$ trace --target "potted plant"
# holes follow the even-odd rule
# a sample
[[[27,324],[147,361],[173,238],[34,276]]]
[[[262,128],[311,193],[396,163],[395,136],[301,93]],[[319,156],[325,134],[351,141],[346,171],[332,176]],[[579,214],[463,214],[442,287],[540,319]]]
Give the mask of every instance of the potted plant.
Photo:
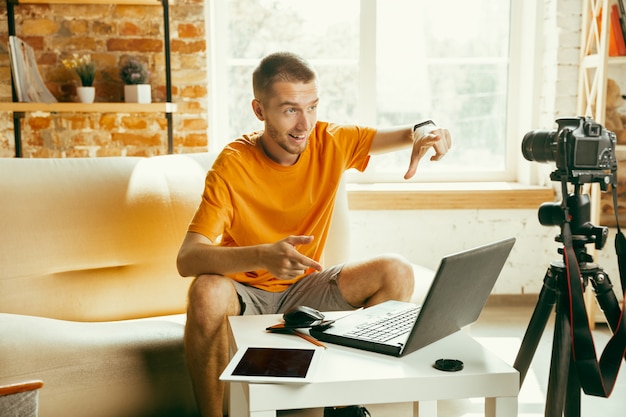
[[[151,103],[151,88],[148,82],[150,74],[144,63],[136,58],[126,58],[121,64],[119,74],[121,79],[124,83],[124,96],[126,102],[147,103]]]
[[[93,85],[96,73],[96,64],[92,60],[90,55],[84,55],[80,56],[77,54],[73,54],[71,59],[64,59],[62,62],[65,68],[72,70],[77,74],[81,81],[81,86],[77,88],[77,94],[81,102],[86,103],[93,103],[95,96],[95,89]]]

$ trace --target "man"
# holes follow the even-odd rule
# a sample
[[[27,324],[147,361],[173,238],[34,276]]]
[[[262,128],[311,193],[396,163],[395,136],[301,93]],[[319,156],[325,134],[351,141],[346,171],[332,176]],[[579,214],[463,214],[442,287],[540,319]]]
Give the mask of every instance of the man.
[[[370,306],[391,299],[407,301],[412,296],[414,281],[411,265],[398,256],[384,256],[361,262],[348,263],[324,269],[319,262],[325,243],[337,186],[344,171],[350,168],[365,170],[371,154],[413,146],[406,178],[412,177],[421,158],[432,148],[435,153],[430,160],[438,160],[445,155],[451,144],[449,132],[430,123],[377,130],[363,127],[337,125],[317,121],[318,89],[316,72],[305,60],[291,53],[277,53],[265,57],[254,71],[252,108],[256,117],[264,123],[264,131],[239,138],[224,149],[207,175],[202,201],[191,223],[178,255],[177,263],[180,275],[196,277],[190,288],[185,340],[185,352],[197,402],[204,417],[222,416],[224,385],[218,378],[228,362],[227,317],[232,315],[282,313],[298,305],[307,305],[323,311],[344,310]],[[347,410],[327,410],[325,416],[346,415]],[[356,407],[352,416],[365,415],[366,410]]]

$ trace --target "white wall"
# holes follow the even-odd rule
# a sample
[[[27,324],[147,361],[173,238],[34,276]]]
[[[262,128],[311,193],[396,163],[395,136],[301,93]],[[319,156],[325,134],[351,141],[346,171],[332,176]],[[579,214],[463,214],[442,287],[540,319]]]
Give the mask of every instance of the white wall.
[[[553,237],[560,232],[558,227],[545,227],[540,225],[537,219],[537,210],[412,210],[390,211],[354,211],[350,212],[351,228],[351,258],[356,259],[389,252],[401,254],[413,262],[436,270],[441,258],[446,255],[496,240],[514,236],[518,239],[503,271],[494,289],[494,293],[507,294],[538,293],[541,289],[542,281],[550,262],[560,257],[557,252],[558,246]]]
[[[538,293],[542,288],[544,276],[552,261],[562,259],[557,250],[561,245],[553,240],[560,231],[558,227],[547,227],[540,225],[537,219],[537,210],[456,210],[354,211],[350,212],[351,230],[351,258],[356,259],[389,252],[402,254],[412,261],[436,269],[441,256],[509,236],[516,236],[517,242],[493,292],[500,294],[519,294]],[[539,121],[538,129],[551,129],[555,127],[554,120],[559,117],[576,115],[576,100],[578,85],[578,67],[582,0],[547,0],[540,3],[543,24],[538,28],[542,33],[543,42],[538,42],[544,49],[538,56],[541,62],[536,64],[536,76],[540,77],[541,96],[536,99],[536,115],[532,118]],[[605,248],[597,254],[597,260],[609,275],[615,285],[619,283],[616,257],[611,236]],[[544,165],[543,172],[550,172]]]

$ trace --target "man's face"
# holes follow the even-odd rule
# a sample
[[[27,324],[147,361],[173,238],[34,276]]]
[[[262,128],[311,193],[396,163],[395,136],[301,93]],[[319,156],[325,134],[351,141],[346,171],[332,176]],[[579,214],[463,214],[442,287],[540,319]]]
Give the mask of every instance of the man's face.
[[[317,83],[314,81],[309,83],[276,82],[273,86],[271,93],[261,101],[256,99],[253,102],[253,108],[259,120],[264,121],[265,127],[261,140],[264,150],[269,157],[276,162],[283,165],[292,165],[297,161],[299,156],[306,148],[309,136],[317,121],[317,114],[318,96]]]

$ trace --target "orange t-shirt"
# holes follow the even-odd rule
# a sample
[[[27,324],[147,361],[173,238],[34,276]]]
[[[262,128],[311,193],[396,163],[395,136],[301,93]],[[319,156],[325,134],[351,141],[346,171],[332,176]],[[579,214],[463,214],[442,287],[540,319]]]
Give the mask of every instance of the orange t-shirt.
[[[220,245],[228,247],[239,247],[276,242],[291,235],[311,235],[315,237],[313,243],[297,247],[297,251],[319,262],[326,241],[338,185],[345,170],[353,168],[363,171],[366,167],[375,130],[356,126],[345,126],[318,122],[310,136],[307,147],[294,166],[282,166],[269,159],[261,148],[257,133],[237,139],[224,148],[207,174],[202,201],[187,230],[201,234]],[[227,275],[239,282],[272,292],[283,291],[303,276],[290,280],[281,280],[274,277],[266,270],[258,270]]]

